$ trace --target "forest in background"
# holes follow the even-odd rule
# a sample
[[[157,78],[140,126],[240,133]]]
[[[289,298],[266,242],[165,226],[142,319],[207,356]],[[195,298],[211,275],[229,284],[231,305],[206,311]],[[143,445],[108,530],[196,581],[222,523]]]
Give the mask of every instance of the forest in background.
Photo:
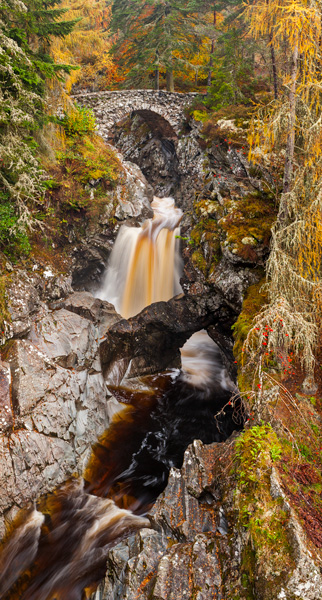
[[[259,161],[275,175],[271,191],[278,206],[278,218],[272,235],[271,252],[267,267],[269,303],[248,335],[244,346],[256,361],[265,342],[268,354],[281,346],[298,354],[308,375],[312,379],[320,334],[319,309],[322,299],[320,276],[321,238],[321,7],[319,2],[300,0],[257,0],[246,4],[238,0],[211,2],[204,0],[143,1],[134,0],[96,1],[55,0],[2,0],[0,10],[1,64],[0,129],[0,249],[14,260],[31,252],[32,231],[46,228],[46,222],[58,207],[47,206],[46,196],[55,185],[50,163],[67,160],[77,147],[81,134],[94,134],[95,125],[91,113],[68,104],[68,94],[73,90],[85,89],[91,91],[123,87],[149,88],[182,91],[200,90],[203,94],[192,109],[192,117],[204,123],[204,132],[211,132],[211,122],[221,114],[236,117],[243,114],[248,123],[249,160]],[[70,210],[85,208],[80,197],[66,202]],[[94,171],[103,168],[92,155]],[[109,173],[110,184],[115,180],[115,174]],[[58,118],[59,110],[65,110],[64,117]],[[89,149],[81,151],[83,160]]]

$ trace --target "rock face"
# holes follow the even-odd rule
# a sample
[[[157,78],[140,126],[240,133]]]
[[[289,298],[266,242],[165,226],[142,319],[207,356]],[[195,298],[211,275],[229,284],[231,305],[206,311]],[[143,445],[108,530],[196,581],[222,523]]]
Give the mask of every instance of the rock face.
[[[223,516],[219,516],[214,509],[218,500],[218,492],[213,489],[215,476],[210,467],[214,468],[221,451],[218,444],[206,447],[196,441],[185,453],[184,463],[181,470],[171,469],[167,488],[159,498],[153,508],[150,519],[153,529],[144,529],[125,543],[117,545],[110,553],[105,583],[101,585],[94,596],[95,600],[114,600],[121,598],[132,600],[139,597],[143,600],[173,600],[179,598],[196,598],[200,600],[223,599],[223,590],[222,571],[218,555],[218,544],[221,537],[227,537],[227,525]]]
[[[72,263],[72,285],[82,289],[95,287],[105,270],[109,254],[111,250],[120,225],[126,222],[130,225],[140,225],[148,218],[152,218],[153,212],[150,205],[153,199],[153,189],[147,181],[138,166],[128,160],[124,161],[122,156],[118,154],[122,175],[120,183],[112,190],[107,193],[107,200],[103,214],[97,222],[93,222],[87,227],[84,235],[79,239],[74,231],[70,231],[70,236]],[[91,192],[95,195],[95,181]]]
[[[232,473],[233,439],[224,443],[205,446],[197,440],[186,450],[182,470],[172,469],[167,487],[154,506],[150,516],[151,529],[144,529],[113,549],[109,555],[105,582],[100,585],[91,600],[175,600],[179,598],[195,598],[199,600],[220,600],[237,598],[244,600],[251,598],[262,600],[302,598],[306,600],[322,600],[322,581],[320,572],[307,548],[303,530],[291,513],[290,519],[291,541],[293,564],[283,580],[277,573],[267,573],[254,562],[250,567],[246,557],[250,553],[248,531],[239,523],[235,493],[236,481]],[[281,486],[276,473],[272,473],[272,497],[281,494]],[[252,583],[248,581],[249,570],[253,568]]]
[[[134,376],[145,373],[155,373],[170,367],[180,366],[180,355],[179,350],[194,331],[216,324],[216,341],[221,347],[224,353],[228,354],[231,350],[230,333],[230,328],[236,316],[221,294],[207,296],[177,297],[167,302],[157,302],[146,308],[138,315],[127,320],[123,319],[110,328],[100,346],[100,353],[105,377],[115,377],[115,365],[119,365],[119,376],[123,376],[125,372],[129,367],[128,376]]]
[[[228,121],[222,120],[217,124],[212,143],[203,139],[202,124],[189,120],[189,133],[181,135],[179,139],[172,139],[164,135],[156,135],[145,119],[134,113],[131,118],[113,128],[113,143],[120,149],[124,156],[139,165],[147,179],[152,185],[157,196],[174,196],[178,206],[184,210],[184,216],[181,224],[182,252],[185,264],[182,282],[183,290],[192,295],[220,291],[239,312],[245,291],[250,285],[257,282],[260,276],[259,271],[254,269],[263,265],[268,254],[270,231],[274,218],[274,206],[268,190],[272,184],[271,176],[259,167],[254,177],[243,147],[243,131],[231,132],[227,127]]]
[[[12,331],[17,331],[23,315],[26,325],[24,339],[12,339],[6,345],[2,353],[3,360],[0,364],[0,424],[1,484],[0,509],[1,515],[0,530],[3,534],[5,521],[12,518],[18,509],[64,481],[74,472],[82,472],[92,444],[108,425],[115,401],[107,390],[99,358],[100,333],[121,318],[110,304],[96,299],[88,292],[78,292],[59,302],[51,309],[40,301],[36,288],[32,287],[36,299],[34,307],[41,305],[41,311],[28,313],[21,305],[21,310],[12,310]]]
[[[0,401],[1,487],[0,508],[3,519],[0,526],[3,533],[4,521],[12,519],[18,509],[64,481],[74,472],[81,473],[88,457],[91,445],[106,428],[117,404],[106,387],[106,378],[118,383],[127,371],[127,377],[148,373],[159,372],[166,368],[180,365],[179,349],[194,331],[215,323],[217,333],[222,335],[223,349],[229,351],[223,340],[235,315],[221,295],[195,298],[179,297],[167,302],[157,303],[148,307],[137,316],[127,321],[121,318],[110,304],[93,297],[89,292],[76,292],[66,297],[47,303],[42,300],[45,290],[40,287],[38,275],[26,276],[20,280],[20,294],[10,306],[12,315],[11,338],[3,348],[0,369]],[[34,303],[28,304],[31,296]]]

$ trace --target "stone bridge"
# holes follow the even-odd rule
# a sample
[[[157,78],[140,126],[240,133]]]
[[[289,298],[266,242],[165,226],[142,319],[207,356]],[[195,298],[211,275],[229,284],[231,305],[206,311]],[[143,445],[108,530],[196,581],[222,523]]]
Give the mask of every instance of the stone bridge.
[[[182,93],[162,91],[146,90],[122,90],[120,91],[104,91],[100,92],[77,94],[72,97],[82,106],[86,106],[92,108],[95,115],[98,127],[98,131],[105,139],[109,137],[109,132],[113,125],[129,115],[138,114],[145,120],[156,135],[169,138],[177,138],[184,122],[184,108],[189,105],[198,94],[196,93]]]

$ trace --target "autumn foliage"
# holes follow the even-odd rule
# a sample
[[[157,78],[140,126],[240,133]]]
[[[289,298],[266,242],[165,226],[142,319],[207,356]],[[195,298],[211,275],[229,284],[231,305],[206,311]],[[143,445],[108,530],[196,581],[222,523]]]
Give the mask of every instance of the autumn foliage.
[[[63,39],[56,39],[52,44],[52,54],[57,62],[66,62],[77,67],[66,80],[67,91],[71,91],[72,87],[84,88],[90,91],[108,89],[112,88],[118,84],[122,78],[110,52],[113,39],[110,35],[109,28],[111,16],[111,6],[104,0],[95,1],[85,0],[81,3],[74,0],[62,0],[62,6],[68,9],[67,16],[71,19],[79,19],[71,33]]]

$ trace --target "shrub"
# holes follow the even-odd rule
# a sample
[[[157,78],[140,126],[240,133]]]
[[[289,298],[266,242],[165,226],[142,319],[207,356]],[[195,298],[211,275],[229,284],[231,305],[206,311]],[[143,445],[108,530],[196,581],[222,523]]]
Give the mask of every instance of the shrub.
[[[95,131],[96,126],[95,122],[95,118],[93,114],[92,110],[85,107],[81,107],[76,104],[65,116],[60,122],[68,136],[82,136]]]
[[[3,252],[11,257],[16,254],[28,254],[30,250],[30,245],[28,236],[26,226],[20,223],[17,215],[12,204],[11,205],[8,200],[0,203],[0,246],[3,250]]]

